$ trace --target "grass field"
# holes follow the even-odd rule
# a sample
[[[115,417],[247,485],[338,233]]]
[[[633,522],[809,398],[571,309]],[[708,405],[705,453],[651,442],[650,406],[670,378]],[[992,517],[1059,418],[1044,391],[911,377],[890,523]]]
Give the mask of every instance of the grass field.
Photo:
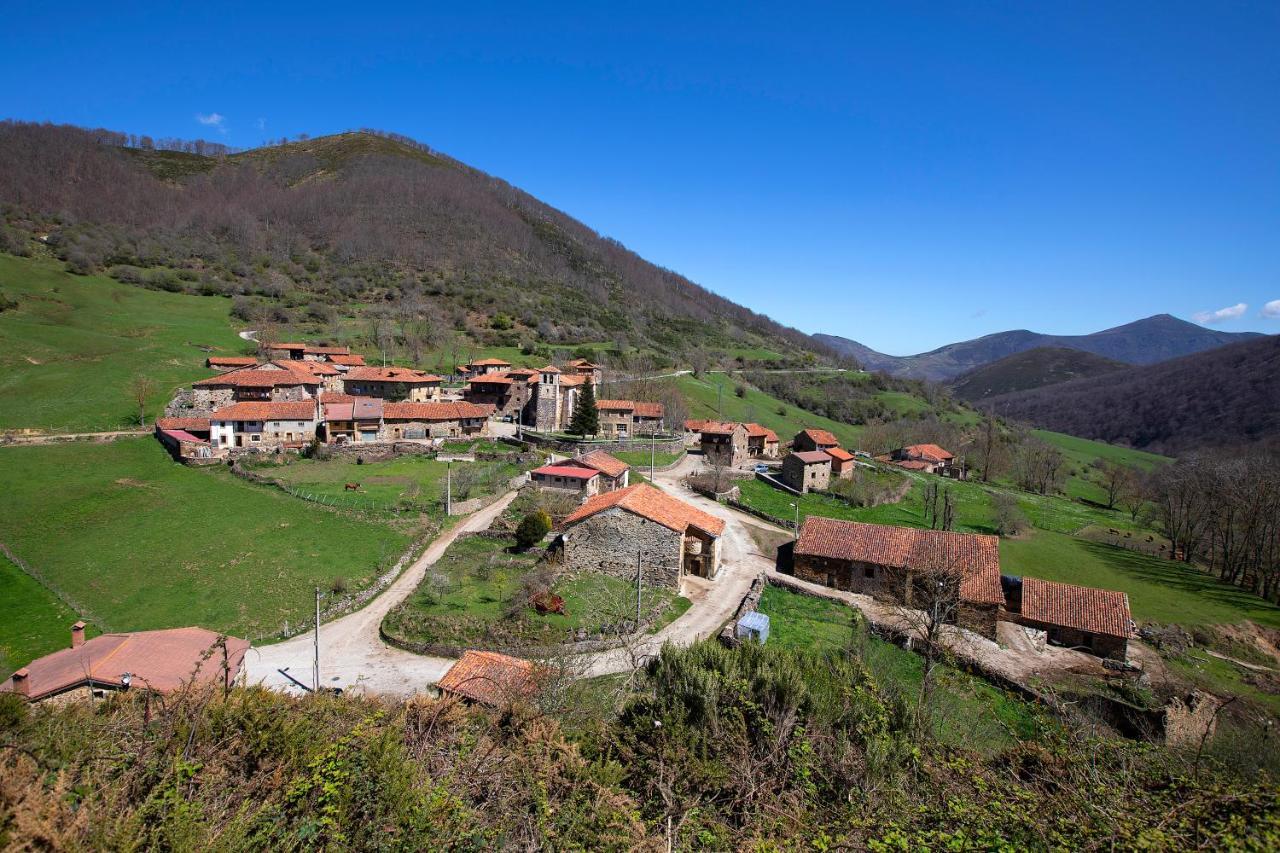
[[[149,416],[153,418],[176,387],[211,374],[203,366],[208,346],[223,354],[244,354],[246,343],[237,337],[227,318],[231,300],[146,290],[99,276],[73,276],[51,262],[0,255],[0,294],[19,303],[17,308],[0,312],[0,396],[12,402],[0,408],[0,429],[33,428],[56,431],[110,430],[136,425],[137,407],[127,392],[131,377],[142,372],[154,380],[156,389],[149,402]]]
[[[8,677],[15,670],[33,659],[67,647],[70,641],[70,627],[80,616],[60,601],[48,590],[7,559],[0,555],[0,680]],[[98,633],[91,624],[86,633],[90,637]]]
[[[739,383],[731,376],[723,374],[708,374],[704,379],[686,375],[677,378],[678,386],[686,399],[689,417],[695,419],[719,418],[730,421],[755,422],[775,431],[782,441],[788,441],[803,428],[812,427],[830,430],[840,439],[843,446],[856,448],[860,428],[812,414],[749,386],[744,386],[744,396],[740,398],[733,393]],[[721,385],[724,389],[722,394],[717,390]],[[717,411],[717,401],[722,408]],[[780,408],[785,414],[778,414]]]
[[[177,464],[150,438],[99,444],[78,443],[40,447],[16,447],[0,450],[0,539],[76,602],[94,611],[84,616],[104,630],[136,630],[196,624],[249,637],[265,637],[306,619],[313,606],[313,589],[342,577],[351,590],[366,585],[406,550],[412,534],[403,527],[326,510],[271,488],[246,483],[221,468],[191,469]],[[0,621],[0,634],[8,633],[12,620]]]
[[[507,648],[554,645],[567,641],[569,631],[583,626],[590,630],[635,616],[635,583],[604,575],[545,577],[551,591],[565,599],[565,613],[540,615],[525,602],[528,591],[526,579],[535,569],[538,551],[510,552],[512,541],[480,537],[464,537],[455,541],[413,595],[387,615],[383,629],[388,635],[407,642]],[[645,588],[641,596],[644,613],[657,616],[656,627],[666,624],[688,609],[689,601],[659,588]]]
[[[766,586],[758,609],[770,617],[770,643],[790,648],[820,651],[849,651],[861,655],[871,671],[884,688],[898,691],[906,703],[915,705],[924,671],[920,656],[865,634],[855,610],[842,604],[796,593],[774,586]],[[1011,746],[1019,739],[1034,738],[1040,723],[1031,705],[996,688],[984,681],[947,667],[941,670],[933,701],[938,736],[947,743],[989,753]]]

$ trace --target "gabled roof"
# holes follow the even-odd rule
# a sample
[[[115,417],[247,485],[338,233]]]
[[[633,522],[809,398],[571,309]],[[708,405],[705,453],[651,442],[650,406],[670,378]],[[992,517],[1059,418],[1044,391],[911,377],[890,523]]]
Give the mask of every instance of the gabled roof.
[[[331,394],[323,397],[324,418],[329,421],[381,421],[383,414],[385,401],[376,397],[362,397],[346,395]]]
[[[742,424],[727,422],[705,421],[699,431],[705,435],[731,435],[739,429],[745,430]]]
[[[814,428],[808,428],[801,431],[800,435],[806,436],[817,445],[838,445],[839,441],[833,433],[827,430]]]
[[[830,464],[833,458],[824,451],[818,449],[814,451],[799,451],[791,453],[789,456],[794,458],[806,465],[817,464]]]
[[[534,470],[531,474],[546,476],[557,476],[583,480],[588,480],[601,475],[600,471],[594,468],[566,463],[561,463],[543,466]]]
[[[86,641],[77,648],[67,648],[37,659],[27,665],[26,694],[33,701],[87,684],[120,687],[124,673],[132,674],[132,687],[168,692],[175,690],[193,679],[199,683],[219,683],[222,669],[222,650],[213,648],[220,635],[216,632],[197,627],[104,635]],[[228,683],[234,679],[250,644],[245,640],[227,636]],[[0,685],[0,691],[14,691],[14,684],[12,678]]]
[[[634,401],[630,400],[616,399],[604,399],[595,401],[597,409],[602,410],[633,411],[636,405]]]
[[[206,417],[162,417],[155,422],[160,429],[195,431],[210,431],[210,419]]]
[[[662,418],[665,414],[665,406],[661,403],[653,402],[637,401],[634,405],[634,415],[638,417],[649,418]]]
[[[282,401],[262,401],[260,402],[240,402],[215,410],[210,419],[216,421],[240,421],[315,420],[315,405],[313,401],[286,402]]]
[[[303,343],[272,343],[263,345],[266,349],[271,350],[306,351],[307,345]]]
[[[960,597],[966,601],[983,604],[1004,604],[1004,597],[1000,580],[998,536],[896,527],[811,516],[804,521],[795,548],[795,554],[867,563],[898,568],[943,569],[960,574]]]
[[[686,431],[693,432],[701,432],[704,426],[710,423],[714,423],[716,422],[700,419],[689,419],[684,421],[684,427]]]
[[[475,418],[484,418],[493,414],[496,408],[490,404],[478,404],[467,402],[389,402],[384,405],[383,416],[388,420],[437,421],[450,421]]]
[[[442,692],[462,697],[493,707],[501,707],[530,698],[538,691],[542,674],[539,667],[532,662],[492,652],[478,651],[466,651],[436,685]]]
[[[943,462],[954,458],[953,454],[935,444],[927,443],[906,446],[901,449],[903,453],[909,456],[932,462]]]
[[[440,377],[410,368],[394,367],[354,367],[345,374],[346,381],[362,381],[385,382],[408,384],[437,384],[443,381]]]
[[[509,385],[514,384],[515,380],[508,376],[496,373],[494,374],[488,374],[470,378],[467,380],[468,384],[475,385],[495,384],[500,385]]]
[[[853,454],[837,446],[828,448],[821,452],[840,462],[846,462],[853,461],[855,457]]]
[[[724,529],[724,521],[645,483],[641,483],[590,498],[577,510],[565,519],[564,526],[568,527],[598,513],[617,507],[681,533],[691,526],[713,536],[720,536]]]
[[[595,469],[611,477],[618,477],[629,470],[630,466],[602,450],[595,450],[573,461]]]
[[[749,437],[764,437],[767,442],[778,442],[778,435],[772,430],[764,427],[756,423],[743,423]]]
[[[573,387],[581,385],[585,385],[588,381],[589,377],[585,375],[574,374],[563,375],[559,383],[564,387]]]
[[[345,366],[365,366],[365,361],[363,355],[353,354],[337,354],[329,356],[329,361],[334,364]]]
[[[206,360],[206,366],[213,367],[245,367],[257,364],[257,359],[252,357],[222,356],[209,356]]]
[[[546,365],[538,371],[541,373],[549,373],[558,374],[562,372],[561,370],[553,365]]]
[[[342,373],[334,365],[324,362],[297,360],[280,360],[269,363],[284,370],[290,371],[300,376],[309,377],[332,376]]]
[[[302,385],[317,385],[321,382],[314,375],[305,375],[284,369],[267,369],[243,368],[194,382],[192,386],[209,387],[248,387],[269,388],[279,386]]]
[[[1128,599],[1124,592],[1080,586],[1028,577],[1023,577],[1021,613],[1025,618],[1039,622],[1074,628],[1092,633],[1128,639],[1130,633],[1131,617]]]
[[[161,428],[162,433],[176,440],[185,442],[201,444],[209,444],[207,440],[199,438],[184,430],[176,429],[169,429]]]
[[[470,366],[476,367],[485,366],[492,366],[507,367],[511,366],[511,363],[501,359],[493,358],[487,358],[472,362]]]

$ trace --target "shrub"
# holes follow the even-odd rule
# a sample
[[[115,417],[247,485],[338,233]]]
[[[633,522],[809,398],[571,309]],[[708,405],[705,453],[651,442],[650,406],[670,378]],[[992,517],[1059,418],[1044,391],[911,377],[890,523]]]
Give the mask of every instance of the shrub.
[[[529,513],[522,519],[516,531],[516,541],[519,548],[526,549],[533,547],[541,541],[551,529],[551,519],[547,513],[539,509]]]
[[[735,386],[734,392],[736,397],[740,398],[744,398],[746,395],[746,386],[739,384]]]

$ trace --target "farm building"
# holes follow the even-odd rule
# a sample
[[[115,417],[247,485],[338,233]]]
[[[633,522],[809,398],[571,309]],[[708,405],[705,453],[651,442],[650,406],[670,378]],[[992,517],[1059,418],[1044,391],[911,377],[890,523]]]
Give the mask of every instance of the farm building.
[[[440,398],[442,377],[407,368],[353,367],[344,374],[342,380],[342,392],[356,396],[378,397],[390,401],[403,401],[419,403],[429,402]]]
[[[575,458],[574,463],[598,470],[601,474],[600,491],[605,492],[627,487],[629,483],[629,476],[630,466],[626,463],[601,450],[596,450]]]
[[[1134,629],[1127,596],[1124,592],[1086,587],[1027,577],[1007,577],[1003,579],[1007,603],[1006,607],[1009,620],[1047,633],[1049,642],[1087,651],[1100,657],[1123,661],[1127,658],[1127,643]]]
[[[295,402],[314,398],[319,392],[323,383],[319,377],[301,374],[276,366],[254,365],[248,367],[233,369],[216,376],[192,383],[193,407],[196,411],[208,412],[236,402]]]
[[[442,694],[496,708],[503,708],[533,699],[539,691],[544,676],[536,663],[493,652],[468,650],[445,674],[436,685]]]
[[[600,400],[595,404],[599,413],[600,435],[612,438],[625,438],[637,435],[648,435],[661,432],[663,427],[664,409],[662,403],[640,402],[629,400]]]
[[[817,451],[839,446],[839,441],[834,434],[827,430],[810,428],[800,431],[794,438],[792,444],[793,451]]]
[[[85,640],[85,622],[78,622],[71,629],[70,647],[32,661],[0,685],[0,692],[14,692],[34,702],[99,698],[110,692],[129,689],[141,689],[164,693],[172,692],[192,683],[199,685],[230,685],[236,680],[249,644],[246,640],[221,635],[216,632],[196,627],[128,633],[104,634],[89,640]]]
[[[831,459],[831,478],[850,479],[856,466],[855,455],[839,447],[831,447],[824,451]]]
[[[489,418],[495,412],[492,406],[463,402],[386,402],[383,407],[383,426],[379,436],[384,440],[416,439],[445,437],[483,437],[488,435]]]
[[[217,356],[211,356],[206,359],[205,366],[209,368],[222,371],[252,366],[258,364],[258,359],[251,357]]]
[[[210,443],[214,451],[232,448],[253,448],[263,450],[289,447],[296,448],[315,438],[318,418],[317,400],[306,400],[297,402],[242,402],[219,408],[210,418]]]
[[[907,470],[915,470],[956,479],[965,479],[966,474],[963,461],[936,444],[917,444],[896,449],[889,454],[887,460]]]
[[[530,473],[530,481],[541,490],[563,492],[583,497],[592,497],[600,492],[601,472],[594,468],[576,464],[576,460],[541,466]]]
[[[740,467],[748,462],[748,434],[746,429],[741,423],[725,423],[709,421],[702,424],[700,431],[700,448],[706,462],[711,465],[733,467]]]
[[[189,417],[162,417],[155,422],[155,433],[157,438],[177,461],[196,461],[204,459],[211,459],[215,456],[210,443],[210,422],[209,418]]]
[[[779,438],[774,431],[755,423],[743,423],[747,433],[747,452],[750,457],[762,459],[774,459],[778,458],[780,450]]]
[[[639,561],[645,584],[676,590],[685,574],[714,579],[719,569],[720,548],[719,539],[725,527],[722,520],[645,483],[590,497],[585,504],[565,519],[558,544],[562,561],[569,570],[596,571],[630,580],[635,580]]]
[[[814,490],[825,490],[829,487],[832,469],[832,457],[823,451],[800,451],[789,453],[783,460],[780,481],[798,492],[804,493]]]

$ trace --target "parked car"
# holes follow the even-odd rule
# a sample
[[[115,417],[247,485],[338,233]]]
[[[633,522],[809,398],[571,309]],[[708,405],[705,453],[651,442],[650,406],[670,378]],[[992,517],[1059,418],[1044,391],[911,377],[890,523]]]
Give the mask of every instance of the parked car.
[[[762,464],[756,464],[753,469],[755,473],[768,473],[770,470],[769,466]]]

